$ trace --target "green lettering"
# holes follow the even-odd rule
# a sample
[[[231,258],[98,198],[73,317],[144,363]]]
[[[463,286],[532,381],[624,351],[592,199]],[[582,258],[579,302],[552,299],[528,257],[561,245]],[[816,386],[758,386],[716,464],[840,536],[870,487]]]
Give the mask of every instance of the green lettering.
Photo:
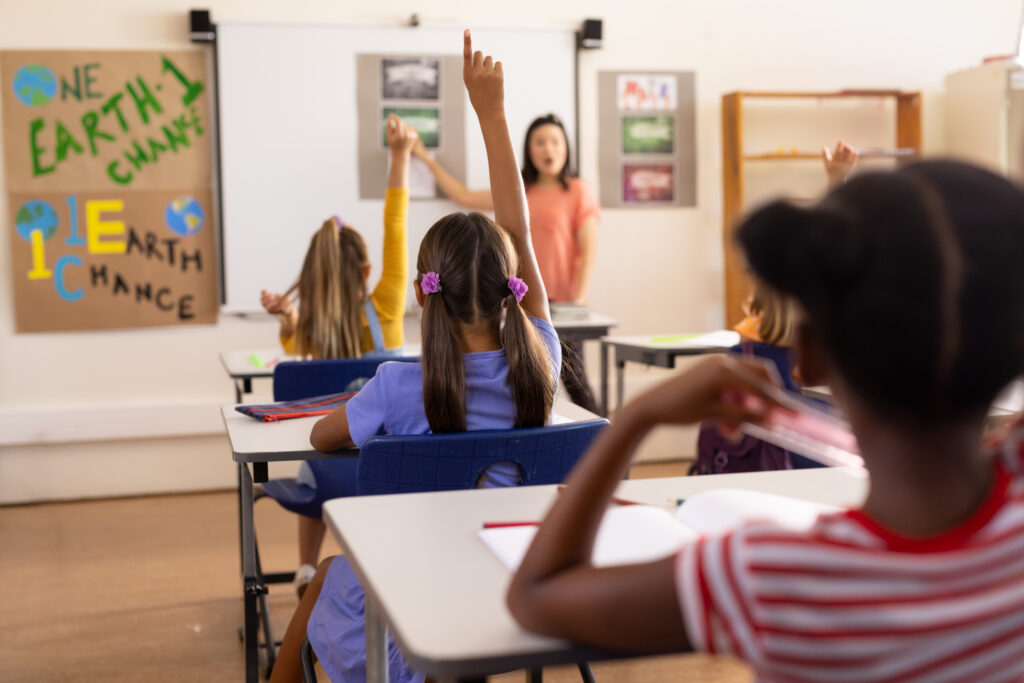
[[[126,185],[130,183],[133,179],[133,174],[130,172],[124,175],[120,174],[118,170],[119,164],[119,160],[113,160],[107,167],[107,173],[110,178],[119,184]]]
[[[89,72],[94,68],[99,68],[100,64],[98,63],[91,63],[85,65],[83,69],[85,77],[85,89],[86,97],[92,99],[102,98],[102,94],[97,92],[92,91],[91,86],[97,79]]]
[[[203,91],[204,87],[202,83],[197,81],[190,81],[171,61],[167,56],[163,56],[162,61],[162,72],[170,71],[186,90],[182,98],[182,103],[186,106],[190,105]]]
[[[138,111],[140,118],[144,124],[149,124],[149,114],[147,109],[152,109],[155,114],[160,114],[163,110],[159,102],[151,92],[140,75],[135,79],[139,89],[138,93],[130,82],[126,83],[126,87],[134,102]]]
[[[45,150],[39,146],[37,138],[38,133],[44,128],[45,124],[43,118],[38,118],[31,121],[30,126],[30,146],[32,158],[33,177],[47,174],[55,171],[55,165],[43,166],[40,163],[40,157]]]
[[[99,115],[94,111],[90,111],[82,116],[81,122],[86,134],[91,153],[94,157],[97,153],[96,138],[110,141],[116,139],[111,135],[98,129]]]
[[[106,115],[112,110],[115,112],[121,129],[124,133],[128,131],[128,127],[123,115],[119,107],[119,102],[123,95],[122,93],[115,93],[102,105],[101,109],[102,113]]]
[[[77,100],[81,101],[81,87],[80,72],[78,67],[74,67],[74,87],[63,77],[61,77],[61,99],[66,100],[69,93]]]
[[[132,144],[135,154],[133,155],[131,150],[125,152],[124,156],[128,161],[134,167],[136,171],[141,170],[142,166],[149,162],[144,149],[140,146],[138,142],[133,142]]]
[[[56,163],[66,160],[69,147],[77,154],[81,154],[84,149],[61,122],[57,120],[56,125]]]
[[[186,148],[190,147],[190,143],[187,134],[181,133],[181,131],[176,132],[164,125],[161,129],[165,137],[172,152],[176,152],[179,145]]]
[[[167,152],[167,147],[152,138],[147,138],[147,142],[149,147],[149,159],[150,163],[155,163],[158,159],[161,152]]]

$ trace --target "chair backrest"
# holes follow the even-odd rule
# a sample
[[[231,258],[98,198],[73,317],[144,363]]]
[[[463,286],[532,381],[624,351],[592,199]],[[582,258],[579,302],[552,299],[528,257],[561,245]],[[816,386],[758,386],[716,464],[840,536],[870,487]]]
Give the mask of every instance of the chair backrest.
[[[380,436],[369,439],[361,446],[357,469],[357,495],[418,492],[475,488],[480,475],[488,466],[500,462],[515,462],[520,469],[523,486],[560,483],[587,449],[596,436],[609,423],[604,418],[590,421],[532,428],[405,436]]]
[[[415,355],[404,357],[365,357],[357,358],[290,361],[281,362],[275,367],[273,377],[273,396],[275,401],[285,401],[345,391],[350,382],[357,379],[373,377],[379,365],[386,361],[414,362],[420,360]]]

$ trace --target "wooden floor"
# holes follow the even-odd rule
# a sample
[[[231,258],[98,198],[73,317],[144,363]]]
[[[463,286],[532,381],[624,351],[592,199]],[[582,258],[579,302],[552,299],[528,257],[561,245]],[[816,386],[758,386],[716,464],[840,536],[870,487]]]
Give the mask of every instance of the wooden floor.
[[[85,681],[237,682],[244,679],[243,650],[237,634],[242,618],[237,527],[236,493],[224,492],[0,508],[0,681],[66,682]],[[594,665],[597,681],[697,681],[749,681],[749,670],[738,663],[699,656],[679,656]],[[265,568],[270,572],[294,569],[296,518],[268,500],[256,505],[256,524]],[[271,612],[281,634],[296,601],[290,585],[271,589]],[[641,465],[633,476],[669,476],[683,473],[683,464]],[[546,670],[545,681],[579,681],[574,668]],[[524,680],[520,672],[492,678],[500,682]],[[325,555],[339,552],[329,539]]]

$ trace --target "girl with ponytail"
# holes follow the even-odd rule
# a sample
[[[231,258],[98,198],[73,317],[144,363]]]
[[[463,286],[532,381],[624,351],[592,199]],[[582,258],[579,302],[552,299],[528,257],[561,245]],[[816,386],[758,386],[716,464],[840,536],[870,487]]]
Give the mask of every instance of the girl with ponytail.
[[[358,231],[337,216],[329,217],[312,237],[298,280],[285,294],[262,291],[262,306],[280,319],[280,341],[286,353],[313,359],[354,358],[366,355],[393,356],[401,353],[408,276],[406,226],[408,203],[408,169],[412,146],[417,138],[416,131],[392,114],[387,121],[386,132],[391,159],[384,209],[383,266],[379,283],[370,293],[367,283],[371,268],[365,243]],[[299,566],[295,574],[295,587],[300,597],[314,574],[326,528],[321,518],[298,515]],[[313,470],[304,462],[298,474],[298,480],[314,489],[319,486]],[[351,465],[338,460],[329,466],[336,470],[344,470]],[[290,296],[297,291],[298,305]],[[347,491],[333,491],[338,497]]]
[[[472,51],[468,30],[464,42],[464,78],[471,102],[477,114],[487,151],[496,222],[478,213],[455,213],[438,220],[422,239],[417,259],[416,298],[423,308],[421,363],[385,363],[353,399],[315,424],[310,441],[317,450],[330,451],[352,444],[358,445],[376,434],[416,434],[542,426],[550,419],[560,365],[560,343],[550,321],[548,299],[533,250],[522,178],[518,169],[505,118],[502,64]],[[322,563],[292,618],[270,681],[300,681],[299,650],[305,634],[332,682],[365,681],[363,592],[344,557]],[[519,483],[520,473],[514,463],[499,463],[479,474],[478,486],[505,486]],[[423,681],[423,676],[411,670],[391,643],[389,662],[391,681]]]

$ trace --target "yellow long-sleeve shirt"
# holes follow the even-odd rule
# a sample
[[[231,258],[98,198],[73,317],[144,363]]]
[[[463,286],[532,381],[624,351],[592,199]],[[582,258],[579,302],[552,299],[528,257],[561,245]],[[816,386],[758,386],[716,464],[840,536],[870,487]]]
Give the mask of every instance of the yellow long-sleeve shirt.
[[[377,313],[386,347],[390,349],[401,347],[404,343],[403,321],[406,305],[406,294],[408,290],[407,221],[409,196],[407,188],[387,188],[384,211],[383,262],[380,281],[369,297]],[[361,311],[363,331],[362,351],[366,353],[373,350],[373,344],[365,314]],[[283,337],[279,339],[286,354],[294,354],[294,336]]]

